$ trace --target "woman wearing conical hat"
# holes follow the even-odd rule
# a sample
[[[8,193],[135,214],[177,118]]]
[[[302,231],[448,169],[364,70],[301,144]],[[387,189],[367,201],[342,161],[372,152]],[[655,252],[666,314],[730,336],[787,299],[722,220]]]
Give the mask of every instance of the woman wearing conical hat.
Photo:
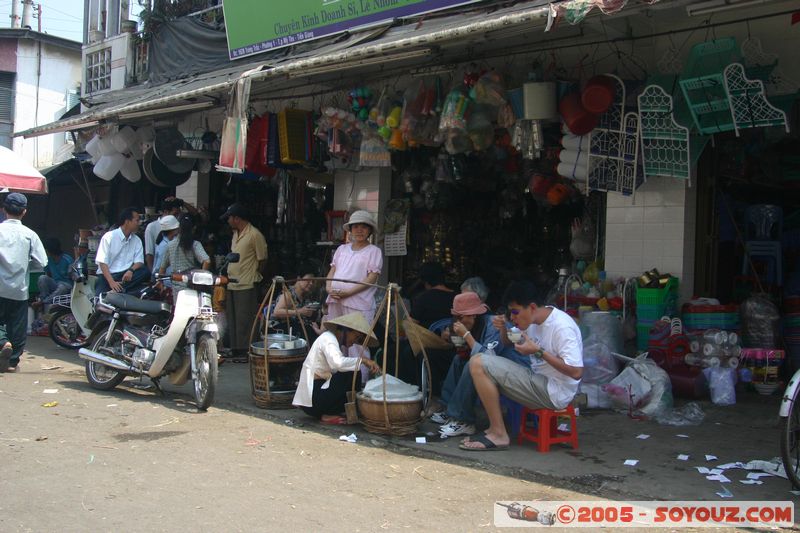
[[[352,389],[353,373],[363,366],[372,373],[377,373],[380,368],[376,362],[365,358],[346,357],[342,352],[342,346],[346,348],[363,343],[364,339],[368,338],[368,345],[377,347],[378,341],[361,312],[354,312],[324,322],[322,326],[325,330],[312,345],[302,367],[298,387],[292,403],[311,416],[320,419],[323,424],[343,424],[347,421],[342,415],[347,398],[345,394]],[[356,378],[358,388],[360,388],[361,378],[359,374]]]

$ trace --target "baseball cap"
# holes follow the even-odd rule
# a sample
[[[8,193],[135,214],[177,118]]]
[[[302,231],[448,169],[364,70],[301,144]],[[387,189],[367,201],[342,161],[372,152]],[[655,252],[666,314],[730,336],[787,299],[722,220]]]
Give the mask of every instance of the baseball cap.
[[[242,204],[238,203],[234,203],[229,206],[225,212],[220,218],[220,220],[225,221],[231,216],[236,216],[247,219],[247,210]]]
[[[23,209],[27,208],[27,200],[26,196],[20,193],[13,192],[7,195],[4,201],[4,205]]]

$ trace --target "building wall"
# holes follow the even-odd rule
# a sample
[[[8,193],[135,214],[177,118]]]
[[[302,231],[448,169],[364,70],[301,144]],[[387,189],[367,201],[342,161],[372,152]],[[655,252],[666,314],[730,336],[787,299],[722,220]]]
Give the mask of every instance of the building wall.
[[[80,52],[68,50],[29,39],[18,40],[15,116],[14,130],[19,131],[58,120],[67,109],[66,95],[68,90],[75,89],[79,86],[81,77]],[[50,167],[56,160],[57,155],[68,151],[65,147],[67,136],[62,132],[29,139],[15,138],[13,149],[38,168]]]
[[[688,187],[685,181],[672,178],[653,178],[641,187],[633,198],[615,194],[608,194],[606,233],[605,267],[609,277],[634,277],[651,268],[656,268],[662,273],[668,273],[680,278],[681,299],[691,298],[694,282],[694,255],[696,208],[696,188]]]

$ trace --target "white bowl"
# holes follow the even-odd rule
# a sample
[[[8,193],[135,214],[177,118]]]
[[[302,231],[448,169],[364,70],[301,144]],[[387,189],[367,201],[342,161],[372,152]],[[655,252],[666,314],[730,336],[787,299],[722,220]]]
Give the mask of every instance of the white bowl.
[[[451,343],[455,346],[458,347],[464,346],[466,343],[465,339],[463,337],[455,335],[452,335],[450,338]]]
[[[522,333],[520,332],[508,332],[507,335],[508,338],[511,342],[516,344],[522,340]]]

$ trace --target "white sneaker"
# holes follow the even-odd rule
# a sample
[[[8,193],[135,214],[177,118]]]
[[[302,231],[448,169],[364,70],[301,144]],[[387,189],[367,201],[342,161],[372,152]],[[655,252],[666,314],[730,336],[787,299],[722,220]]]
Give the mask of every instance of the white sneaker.
[[[444,425],[440,429],[440,435],[442,438],[453,437],[463,435],[473,435],[476,431],[474,424],[468,424],[455,420],[454,420]]]
[[[445,425],[450,422],[450,418],[445,411],[438,411],[430,415],[430,420],[435,423],[441,425]]]

